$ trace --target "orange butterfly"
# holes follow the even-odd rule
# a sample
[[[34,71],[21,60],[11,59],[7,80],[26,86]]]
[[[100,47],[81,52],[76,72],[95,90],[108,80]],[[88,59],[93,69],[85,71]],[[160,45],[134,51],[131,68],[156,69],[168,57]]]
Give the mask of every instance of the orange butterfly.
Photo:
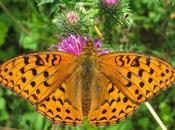
[[[76,126],[81,124],[84,116],[88,116],[89,123],[93,125],[109,125],[114,124],[134,113],[141,103],[146,101],[155,95],[160,91],[165,89],[175,82],[175,70],[171,65],[160,59],[135,53],[117,53],[99,54],[97,50],[92,42],[88,42],[85,46],[83,51],[80,56],[60,51],[42,52],[34,53],[17,57],[9,60],[0,66],[0,83],[13,91],[17,94],[20,95],[32,103],[36,110],[51,120],[56,124],[63,124]]]

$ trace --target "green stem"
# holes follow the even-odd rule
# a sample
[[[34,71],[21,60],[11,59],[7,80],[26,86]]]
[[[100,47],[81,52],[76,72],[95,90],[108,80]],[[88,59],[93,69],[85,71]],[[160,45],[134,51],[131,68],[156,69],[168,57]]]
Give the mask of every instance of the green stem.
[[[111,23],[110,16],[107,16],[105,19],[104,29],[105,37],[106,38],[104,38],[106,43],[110,45],[111,44],[112,44],[113,39],[112,38],[112,34],[113,28],[112,30],[113,27]]]

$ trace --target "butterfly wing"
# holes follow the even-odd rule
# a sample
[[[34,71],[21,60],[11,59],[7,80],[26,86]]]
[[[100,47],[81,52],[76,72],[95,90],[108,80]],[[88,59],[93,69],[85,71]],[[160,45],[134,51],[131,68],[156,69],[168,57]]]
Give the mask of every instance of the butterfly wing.
[[[27,55],[20,56],[16,58],[9,60],[0,66],[0,83],[13,91],[17,94],[18,94],[27,99],[33,104],[41,102],[43,100],[59,87],[64,81],[68,77],[70,76],[73,71],[74,67],[75,67],[73,63],[76,57],[75,55],[70,54],[62,52],[40,52],[38,53],[34,53]]]
[[[63,83],[59,86],[57,90],[56,90],[48,97],[42,102],[34,105],[35,109],[51,120],[56,124],[66,125],[70,125],[74,126],[79,125],[82,123],[83,117],[81,105],[80,95],[81,95],[79,90],[81,89],[79,88],[75,89],[73,85],[72,87],[72,80],[74,80],[73,76],[72,76],[69,78]],[[72,95],[76,95],[77,98],[71,98]]]
[[[167,88],[172,84],[175,82],[175,70],[171,65],[160,59],[139,54],[133,53],[111,53],[109,54],[102,55],[98,58],[100,58],[102,63],[101,66],[101,70],[104,75],[127,97],[136,103],[140,103],[145,101],[157,94],[160,90],[163,90]]]
[[[120,120],[124,119],[129,116],[132,115],[139,106],[138,104],[133,102],[122,93],[118,88],[119,87],[115,85],[108,79],[102,74],[98,74],[97,86],[99,87],[96,91],[96,93],[92,93],[96,98],[97,102],[92,102],[91,107],[92,105],[88,118],[90,124],[98,126],[107,126],[109,125],[118,123]],[[100,92],[97,92],[98,91]]]
[[[134,53],[112,53],[108,54],[104,54],[99,56],[100,60],[100,72],[97,77],[97,86],[99,86],[98,91],[100,92],[95,93],[93,97],[98,101],[92,102],[92,106],[88,117],[90,124],[97,125],[109,125],[114,124],[121,120],[126,118],[128,116],[132,115],[142,102],[147,100],[157,94],[160,90],[168,88],[175,80],[175,71],[173,67],[167,63],[162,60],[156,58]]]

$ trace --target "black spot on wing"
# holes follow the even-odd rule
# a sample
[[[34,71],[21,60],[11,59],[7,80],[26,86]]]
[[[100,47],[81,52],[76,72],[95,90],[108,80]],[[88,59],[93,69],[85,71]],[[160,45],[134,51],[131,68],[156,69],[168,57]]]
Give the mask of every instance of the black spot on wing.
[[[61,110],[58,106],[56,109],[57,112],[60,112]]]
[[[106,120],[108,119],[105,117],[101,117],[99,120],[99,121]]]
[[[46,110],[46,105],[45,104],[41,104],[40,107],[44,107]]]
[[[45,78],[49,77],[49,72],[48,71],[44,71],[43,74]]]
[[[140,66],[140,64],[139,60],[141,57],[140,56],[136,56],[134,60],[132,61],[131,65],[132,67],[136,67]]]
[[[65,90],[60,84],[59,89],[60,90],[64,93],[65,93]]]
[[[130,57],[128,56],[130,55],[126,56],[127,61],[127,65],[131,60]]]
[[[37,82],[33,81],[31,83],[30,81],[30,85],[33,87],[35,87],[36,83]]]
[[[130,72],[127,73],[127,78],[129,78],[130,79],[132,75],[132,73]]]
[[[55,118],[59,118],[59,119],[63,120],[61,116],[57,115],[56,114]]]
[[[24,68],[23,66],[20,70],[21,74],[24,74],[25,72]]]
[[[150,66],[150,62],[151,64],[150,60],[152,59],[148,58],[146,60],[146,65],[149,66]]]
[[[73,121],[73,119],[72,118],[67,116],[67,117],[64,119]]]
[[[123,59],[123,56],[120,56],[119,61],[121,62],[120,66],[124,66],[125,63]]]
[[[9,76],[12,76],[13,74],[13,72],[9,72]]]
[[[8,68],[6,68],[5,67],[4,72],[7,72],[8,70]]]
[[[63,103],[62,99],[59,98],[57,101],[62,105],[63,105]]]
[[[112,86],[109,90],[108,92],[109,94],[113,92],[114,90],[114,85],[112,83]]]
[[[47,81],[44,81],[43,83],[45,87],[49,87],[50,86]]]
[[[38,100],[38,96],[37,98],[36,94],[32,94],[31,96],[36,100]]]
[[[162,72],[161,75],[163,78],[165,75],[165,73]]]
[[[25,83],[27,79],[24,77],[22,77],[21,80],[24,84]]]
[[[125,86],[130,87],[133,86],[131,85],[133,84],[129,81],[127,85]]]
[[[149,78],[148,81],[150,83],[154,80],[151,78]]]
[[[53,112],[50,108],[47,112],[52,114],[53,116]]]
[[[33,76],[36,76],[37,74],[37,70],[34,68],[31,69]]]
[[[142,89],[144,85],[144,83],[142,82],[140,82],[139,85]]]
[[[71,110],[67,109],[64,111],[69,114],[71,112],[69,111]]]
[[[124,97],[123,100],[124,104],[125,103],[128,101],[127,97]]]
[[[126,111],[128,109],[132,109],[132,106],[128,105],[127,104]]]
[[[108,120],[116,119],[118,118],[114,115]]]
[[[116,112],[116,108],[113,108],[112,111],[114,114]]]
[[[119,113],[119,115],[124,114],[125,113],[122,109]]]
[[[56,55],[54,53],[52,61],[52,65],[54,66],[60,63],[62,59],[61,60],[61,56],[58,58],[60,58],[58,62],[57,61],[58,59]]]
[[[28,96],[29,93],[29,90],[24,90],[24,94],[25,92]]]
[[[138,72],[138,76],[140,77],[144,76],[143,75],[144,70],[142,69],[141,68]]]
[[[115,101],[116,100],[112,99],[109,104],[110,107]]]
[[[139,90],[137,88],[135,91],[135,94],[139,94]]]
[[[150,69],[150,74],[153,74],[154,72],[154,71],[151,67]]]
[[[38,90],[37,88],[36,93],[39,94],[40,92],[39,88]]]
[[[52,100],[56,102],[56,97],[54,96],[53,95]]]
[[[107,110],[105,108],[102,112],[102,114],[108,113],[107,112]]]
[[[48,64],[50,56],[51,55],[47,54],[45,59]]]
[[[34,56],[36,57],[36,59],[35,64],[39,66],[41,66],[45,65],[44,61],[42,59],[39,55]]]
[[[29,57],[28,56],[24,56],[23,59],[24,59],[24,63],[25,65],[29,64]]]

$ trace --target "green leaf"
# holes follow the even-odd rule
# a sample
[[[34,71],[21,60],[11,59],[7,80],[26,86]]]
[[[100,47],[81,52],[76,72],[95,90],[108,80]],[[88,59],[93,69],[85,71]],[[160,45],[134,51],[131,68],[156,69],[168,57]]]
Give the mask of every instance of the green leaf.
[[[2,46],[4,44],[5,40],[8,30],[8,26],[5,22],[1,21],[0,22],[0,46]]]
[[[161,110],[161,115],[164,121],[168,121],[171,113],[171,110],[169,106],[164,102],[162,102],[162,104],[161,102],[159,106]]]
[[[142,118],[138,120],[138,123],[141,127],[142,125],[142,128],[146,130],[146,129],[150,127],[148,127],[150,123],[150,122],[148,117],[144,117],[146,118]]]
[[[1,111],[0,112],[0,122],[5,121],[7,121],[9,116],[7,112],[8,111],[3,110]]]
[[[42,129],[43,123],[44,119],[43,121],[43,116],[41,114],[37,114],[35,112],[33,116],[35,116],[35,117],[32,124],[33,124],[33,128],[34,130],[38,130]]]
[[[10,58],[16,54],[15,47],[13,46],[8,46],[10,47],[6,47],[8,48],[4,50],[0,50],[0,54],[1,60],[5,61],[6,60]]]
[[[20,42],[21,46],[25,49],[36,50],[37,48],[37,36],[33,34],[31,37],[31,35],[27,35],[23,33],[22,33],[20,38]]]
[[[0,98],[0,110],[6,109],[5,108],[5,100],[2,98]]]
[[[52,8],[51,11],[52,13],[60,11],[60,9],[59,4],[55,4]]]

